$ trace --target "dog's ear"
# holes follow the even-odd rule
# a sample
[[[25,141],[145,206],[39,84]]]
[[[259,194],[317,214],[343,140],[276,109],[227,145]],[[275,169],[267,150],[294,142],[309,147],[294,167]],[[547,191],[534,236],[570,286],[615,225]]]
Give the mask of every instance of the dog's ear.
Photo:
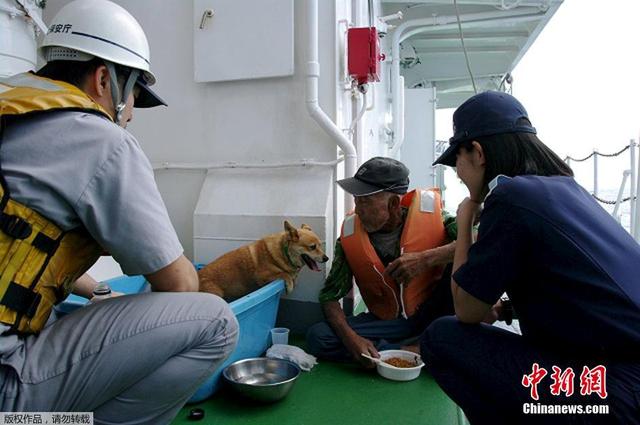
[[[308,225],[303,223],[301,226],[301,228],[307,230],[312,231],[312,228]]]
[[[284,222],[284,226],[285,230],[287,233],[290,240],[295,242],[299,240],[299,235],[296,228],[292,225],[286,220]]]

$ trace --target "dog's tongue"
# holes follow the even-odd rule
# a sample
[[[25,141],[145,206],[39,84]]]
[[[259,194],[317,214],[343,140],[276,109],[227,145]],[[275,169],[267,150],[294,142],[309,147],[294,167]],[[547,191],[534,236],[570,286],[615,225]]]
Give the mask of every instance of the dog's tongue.
[[[303,254],[302,257],[308,267],[312,270],[316,271],[320,271],[320,270],[316,262],[310,257],[305,254]]]

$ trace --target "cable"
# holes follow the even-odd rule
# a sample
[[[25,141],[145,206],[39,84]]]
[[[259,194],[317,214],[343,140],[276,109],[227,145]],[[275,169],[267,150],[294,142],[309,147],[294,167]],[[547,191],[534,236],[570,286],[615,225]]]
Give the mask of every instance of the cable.
[[[457,3],[457,0],[453,0],[455,9],[459,32],[461,42],[465,58],[467,68],[473,87],[475,95],[478,93],[476,85],[469,61],[468,55],[464,41],[464,38],[461,24],[460,15]]]
[[[571,160],[575,162],[582,162],[587,160],[596,155],[598,156],[607,157],[614,157],[618,156],[623,153],[628,149],[631,147],[627,145],[619,151],[611,154],[606,154],[600,153],[596,151],[593,152],[589,155],[583,158],[577,159],[570,156],[566,156],[564,160],[570,159]]]
[[[592,194],[593,198],[594,198],[598,201],[604,204],[613,205],[617,204],[616,203],[616,201],[605,200],[605,199],[600,198],[594,194]],[[620,203],[623,203],[628,201],[632,198],[631,197],[627,197],[623,199],[621,199]]]

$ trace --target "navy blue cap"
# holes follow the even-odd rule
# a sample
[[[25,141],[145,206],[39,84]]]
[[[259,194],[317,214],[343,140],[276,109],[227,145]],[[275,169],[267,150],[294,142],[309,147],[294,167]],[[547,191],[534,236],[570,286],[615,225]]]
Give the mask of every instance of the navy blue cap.
[[[385,157],[374,157],[362,164],[357,171],[355,176],[337,181],[338,184],[347,192],[355,196],[367,196],[385,191],[394,193],[403,194],[407,193],[409,182],[409,169],[401,162],[391,158]]]
[[[453,116],[453,126],[454,134],[449,141],[449,147],[432,165],[441,164],[454,167],[456,162],[456,154],[460,143],[480,137],[506,133],[526,132],[536,134],[536,129],[530,124],[526,109],[516,98],[504,92],[486,91],[470,98],[457,108]],[[526,122],[520,121],[524,117]]]

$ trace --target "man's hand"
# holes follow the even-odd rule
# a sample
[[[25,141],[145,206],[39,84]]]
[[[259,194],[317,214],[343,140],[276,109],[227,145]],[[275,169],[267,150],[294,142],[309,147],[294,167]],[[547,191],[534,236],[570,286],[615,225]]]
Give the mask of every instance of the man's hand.
[[[413,278],[426,270],[434,264],[432,260],[431,250],[427,250],[421,252],[405,253],[389,264],[385,270],[384,274],[392,278],[399,284],[408,284]]]
[[[371,368],[375,367],[375,363],[365,358],[360,354],[365,353],[372,357],[379,358],[379,354],[372,341],[360,336],[349,326],[344,313],[338,301],[330,301],[322,304],[323,313],[333,330],[340,339],[348,352],[355,361],[366,368]]]
[[[454,255],[456,242],[454,241],[446,245],[419,252],[405,253],[389,264],[385,270],[384,274],[391,277],[399,284],[407,284],[415,277],[432,267],[445,265],[452,262]]]
[[[110,297],[112,298],[122,296],[127,294],[120,292],[112,291]],[[108,298],[97,298],[94,296],[90,298],[89,302],[92,303],[99,302]]]
[[[375,363],[361,355],[362,352],[372,357],[379,358],[379,353],[371,341],[356,334],[355,334],[344,341],[346,347],[355,361],[359,363],[366,368],[375,368]]]

